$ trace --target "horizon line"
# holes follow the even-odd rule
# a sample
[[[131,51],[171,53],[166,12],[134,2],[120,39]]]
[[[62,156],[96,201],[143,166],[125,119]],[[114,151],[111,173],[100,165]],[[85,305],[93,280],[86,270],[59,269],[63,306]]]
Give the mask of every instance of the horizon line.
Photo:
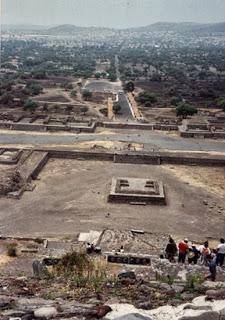
[[[225,19],[224,21],[212,22],[206,22],[186,21],[158,21],[145,25],[133,26],[121,27],[121,28],[106,26],[102,26],[92,25],[88,26],[82,25],[77,25],[72,23],[68,23],[48,24],[42,24],[22,23],[0,23],[1,26],[24,26],[43,27],[50,27],[48,28],[63,26],[67,26],[65,25],[83,28],[98,28],[111,29],[122,30],[138,28],[142,28],[161,23],[162,24],[170,23],[179,24],[192,24],[207,25],[212,24],[210,25],[225,23]]]

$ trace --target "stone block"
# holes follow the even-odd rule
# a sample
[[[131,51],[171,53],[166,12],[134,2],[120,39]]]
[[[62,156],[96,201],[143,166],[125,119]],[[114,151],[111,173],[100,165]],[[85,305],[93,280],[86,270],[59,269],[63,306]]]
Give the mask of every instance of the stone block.
[[[184,315],[177,320],[220,320],[220,314],[218,312],[214,311],[210,311],[190,310],[186,310],[188,311],[184,313],[186,314]]]

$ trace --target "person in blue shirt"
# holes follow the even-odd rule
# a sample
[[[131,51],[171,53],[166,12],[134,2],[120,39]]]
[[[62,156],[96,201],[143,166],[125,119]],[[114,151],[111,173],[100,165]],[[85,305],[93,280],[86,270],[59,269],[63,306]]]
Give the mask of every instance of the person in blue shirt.
[[[216,255],[214,258],[213,255],[209,255],[206,257],[206,261],[208,265],[210,274],[204,279],[210,279],[211,281],[215,281],[216,279],[217,268],[216,259]]]

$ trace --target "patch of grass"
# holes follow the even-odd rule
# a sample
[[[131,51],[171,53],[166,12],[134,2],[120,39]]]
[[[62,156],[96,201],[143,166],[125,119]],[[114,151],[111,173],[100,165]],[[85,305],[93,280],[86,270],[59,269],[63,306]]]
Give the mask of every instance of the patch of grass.
[[[61,259],[59,263],[55,268],[58,275],[63,275],[69,277],[79,276],[80,277],[87,275],[87,277],[92,270],[94,268],[90,259],[87,255],[86,253],[82,253],[73,251],[64,255]]]
[[[166,275],[162,275],[157,272],[156,273],[155,278],[157,279],[155,280],[163,283],[166,283],[170,285],[172,285],[174,282],[176,278],[175,276],[170,275],[164,276]]]
[[[204,281],[204,276],[199,274],[197,275],[193,275],[189,274],[188,276],[187,274],[187,281],[185,289],[190,292],[192,292],[196,291],[196,285],[199,285],[203,283]]]
[[[55,293],[51,292],[47,292],[43,294],[42,297],[43,299],[50,300],[54,300],[58,297],[57,296]]]

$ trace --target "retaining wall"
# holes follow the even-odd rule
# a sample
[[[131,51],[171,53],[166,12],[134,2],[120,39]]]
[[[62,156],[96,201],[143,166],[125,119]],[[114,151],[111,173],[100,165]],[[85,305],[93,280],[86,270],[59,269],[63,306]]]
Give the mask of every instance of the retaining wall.
[[[221,139],[225,139],[225,132],[219,132],[201,131],[180,131],[180,136],[186,138],[204,138]]]
[[[18,171],[19,171],[24,180],[24,182],[30,182],[31,180],[36,178],[48,160],[48,152],[45,152],[33,151],[26,159],[23,164],[19,167],[18,166]]]
[[[70,150],[61,148],[57,149],[48,149],[43,148],[36,151],[43,151],[48,152],[50,158],[58,158],[93,160],[112,161],[116,163],[122,163],[145,164],[157,165],[164,164],[177,164],[198,165],[211,166],[209,165],[221,166],[225,166],[225,155],[210,155],[206,153],[176,152],[147,152],[118,152],[106,151],[108,152],[96,151]]]

